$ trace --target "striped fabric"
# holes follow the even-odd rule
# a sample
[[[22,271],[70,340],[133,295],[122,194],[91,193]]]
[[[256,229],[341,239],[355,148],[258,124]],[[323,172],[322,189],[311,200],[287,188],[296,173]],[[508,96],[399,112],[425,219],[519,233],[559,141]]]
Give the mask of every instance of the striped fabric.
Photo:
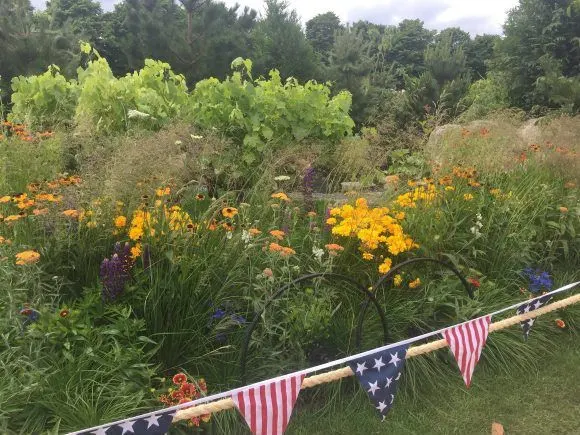
[[[486,316],[448,329],[443,332],[444,337],[448,344],[457,362],[467,387],[469,387],[471,382],[473,373],[476,365],[479,360],[489,332],[489,326],[491,322],[491,316]]]
[[[249,426],[253,434],[258,435],[282,435],[286,429],[294,406],[300,390],[304,375],[298,375],[296,376],[289,376],[283,379],[271,383],[249,388],[231,396],[238,409]]]

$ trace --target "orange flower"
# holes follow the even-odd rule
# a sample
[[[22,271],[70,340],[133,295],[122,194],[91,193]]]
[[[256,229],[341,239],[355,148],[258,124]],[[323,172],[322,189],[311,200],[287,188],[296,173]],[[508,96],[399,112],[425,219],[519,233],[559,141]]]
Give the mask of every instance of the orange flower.
[[[79,216],[79,211],[75,209],[69,209],[62,212],[63,215],[70,218],[78,218]]]
[[[330,251],[343,251],[344,249],[345,248],[338,244],[332,243],[333,244],[329,244],[325,245],[326,249]]]
[[[33,214],[37,216],[42,215],[44,215],[48,213],[48,208],[42,208],[40,209],[35,209],[33,210]]]
[[[6,203],[10,202],[12,198],[10,197],[12,196],[4,196],[0,197],[0,203]]]
[[[283,249],[284,248],[280,245],[276,243],[272,242],[271,244],[270,242],[268,249],[272,252],[281,252]]]
[[[282,201],[289,202],[290,202],[290,198],[284,193],[282,192],[278,192],[280,193],[275,193],[271,195],[271,198],[278,199]]]
[[[23,214],[19,214],[17,215],[10,215],[5,218],[4,217],[4,222],[6,222],[8,223],[16,221],[25,217],[25,215]]]
[[[160,188],[156,189],[156,195],[159,197],[170,195],[171,191],[170,187],[166,187],[164,188]]]
[[[418,287],[421,283],[421,282],[420,278],[416,278],[416,279],[409,283],[409,288],[414,289]]]
[[[265,268],[262,273],[265,277],[269,277],[267,278],[273,277],[273,272],[271,268]]]
[[[568,212],[568,208],[563,206],[561,206],[560,208],[559,206],[559,211],[564,214]]]
[[[125,216],[117,216],[114,221],[115,227],[120,228],[121,228],[125,227],[126,223],[127,220]]]
[[[196,200],[201,201],[205,199],[205,196],[203,194],[199,193],[195,196]]]
[[[248,231],[249,235],[253,237],[258,235],[262,233],[261,232],[259,229],[255,228],[250,228]]]
[[[316,217],[317,215],[317,213],[313,211],[309,211],[307,214],[308,217]]]
[[[24,265],[33,264],[39,261],[40,257],[39,253],[33,250],[28,250],[15,254],[16,260],[16,264],[19,265]]]
[[[574,188],[576,185],[576,183],[571,181],[564,183],[564,187],[568,189],[570,188]],[[0,198],[0,202],[2,202],[2,198]]]
[[[560,319],[556,319],[555,322],[558,328],[562,329],[566,327],[566,325],[564,321]]]
[[[65,318],[69,316],[70,312],[68,309],[63,309],[59,312],[59,316],[62,318]]]
[[[281,254],[284,258],[285,257],[296,254],[296,251],[289,247],[283,247]]]
[[[284,236],[285,236],[285,232],[281,230],[271,230],[269,233],[275,238],[279,240],[283,240]]]
[[[228,222],[224,222],[222,225],[225,230],[228,231],[233,231],[235,228],[232,223]]]

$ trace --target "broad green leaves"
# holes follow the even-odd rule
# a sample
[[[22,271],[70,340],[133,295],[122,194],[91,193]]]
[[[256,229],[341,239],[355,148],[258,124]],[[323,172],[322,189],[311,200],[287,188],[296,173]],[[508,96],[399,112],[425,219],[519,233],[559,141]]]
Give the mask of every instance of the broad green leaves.
[[[331,98],[328,86],[310,81],[301,86],[295,79],[291,78],[283,82],[277,70],[271,70],[268,79],[262,78],[254,80],[249,75],[252,65],[251,61],[238,58],[232,62],[232,67],[238,70],[222,82],[212,78],[198,82],[191,96],[191,111],[195,122],[204,128],[215,128],[241,144],[243,148],[243,160],[248,164],[252,164],[267,150],[275,151],[284,141],[301,140],[311,138],[334,141],[351,134],[354,124],[349,115],[351,97],[348,92],[342,92]],[[240,71],[245,69],[247,78]]]

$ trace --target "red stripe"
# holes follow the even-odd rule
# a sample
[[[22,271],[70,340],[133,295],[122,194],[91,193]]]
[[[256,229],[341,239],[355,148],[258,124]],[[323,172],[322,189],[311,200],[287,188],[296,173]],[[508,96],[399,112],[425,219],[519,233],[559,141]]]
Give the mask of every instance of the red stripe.
[[[282,403],[283,430],[285,430],[289,417],[287,414],[287,399],[288,401],[287,392],[287,382],[285,378],[281,381]]]
[[[272,407],[272,414],[271,418],[272,426],[271,424],[272,430],[272,435],[278,435],[277,429],[278,423],[278,405],[276,395],[276,387],[279,383],[278,382],[270,385],[270,396]],[[283,434],[278,434],[281,435]]]
[[[245,415],[245,405],[246,407],[244,400],[244,392],[241,392],[237,394],[238,408],[241,412],[244,417]]]
[[[255,389],[251,389],[250,391],[249,389],[250,407],[250,411],[251,413],[250,420],[249,424],[252,431],[254,434],[256,432],[257,426],[256,422],[257,420],[256,411],[257,413],[256,404],[256,396],[255,398],[256,391]]]
[[[261,413],[262,426],[262,430],[261,432],[265,434],[267,431],[268,420],[268,416],[266,400],[266,385],[261,385],[259,391],[260,395]]]

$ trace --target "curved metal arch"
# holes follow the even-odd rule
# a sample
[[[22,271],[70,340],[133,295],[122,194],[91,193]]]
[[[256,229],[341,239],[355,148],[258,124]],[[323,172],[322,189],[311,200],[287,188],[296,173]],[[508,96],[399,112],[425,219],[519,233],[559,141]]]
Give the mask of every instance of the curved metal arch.
[[[456,275],[463,285],[469,297],[473,300],[474,296],[472,288],[461,273],[457,269],[455,266],[445,261],[426,257],[416,258],[410,259],[398,264],[389,270],[386,274],[379,278],[370,291],[375,295],[377,290],[387,281],[392,279],[397,272],[408,265],[421,262],[429,262],[438,264],[445,267]],[[362,340],[362,332],[364,319],[368,308],[368,302],[365,301],[361,309],[359,320],[357,327],[356,339],[355,343],[357,348],[360,348]]]
[[[246,368],[248,349],[252,334],[266,308],[276,299],[289,289],[295,285],[306,281],[310,281],[320,277],[333,279],[346,282],[356,289],[366,297],[363,309],[359,314],[359,317],[365,315],[367,310],[369,301],[374,305],[380,318],[381,323],[383,328],[384,342],[387,343],[389,339],[386,317],[384,311],[376,299],[373,293],[358,282],[347,276],[335,273],[313,273],[304,275],[281,287],[268,299],[261,310],[255,314],[253,321],[247,328],[240,354],[240,376],[242,385],[246,384]]]

